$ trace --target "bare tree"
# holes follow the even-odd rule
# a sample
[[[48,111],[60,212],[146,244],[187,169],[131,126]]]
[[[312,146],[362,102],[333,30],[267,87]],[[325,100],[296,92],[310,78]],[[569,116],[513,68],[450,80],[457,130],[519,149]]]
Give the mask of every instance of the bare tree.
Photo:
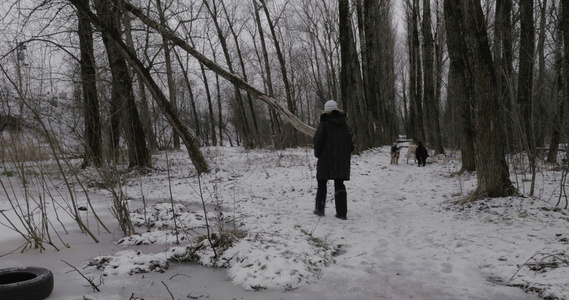
[[[357,53],[351,20],[350,6],[348,0],[339,0],[339,31],[340,37],[341,59],[340,79],[341,99],[343,104],[351,114],[352,118],[351,122],[355,124],[353,128],[356,139],[358,145],[367,145],[371,144],[369,133],[367,129],[370,124],[366,122],[369,118],[360,107],[363,98],[365,99],[363,84],[363,80],[360,75],[360,64]]]
[[[184,63],[181,58],[177,51],[174,50],[175,55],[182,72],[185,84],[186,89],[188,90],[190,105],[191,115],[193,119],[195,126],[196,139],[200,140],[202,134],[199,117],[198,115],[195,98],[191,81],[188,74],[188,70],[183,66],[189,64],[186,62]],[[190,57],[185,57],[188,58]]]
[[[151,152],[156,152],[159,148],[155,130],[154,130],[153,126],[156,122],[152,116],[147,93],[146,92],[146,88],[143,80],[140,74],[136,73],[135,75],[137,79],[139,92],[139,100],[140,115],[141,119],[146,121],[142,123],[149,150]],[[130,47],[131,51],[135,51],[135,45],[132,34],[132,28],[130,16],[126,13],[123,18],[123,22],[125,29],[124,31],[126,44]],[[148,41],[144,46],[144,52],[147,53],[149,46]]]
[[[169,96],[169,100],[176,112],[178,110],[177,103],[176,89],[176,85],[172,66],[171,51],[170,47],[169,42],[165,37],[162,37],[162,47],[163,47],[166,72]],[[165,11],[167,10],[167,6],[163,8],[161,0],[156,0],[156,6],[160,22],[162,25],[166,25],[166,20]],[[173,146],[174,149],[180,149],[180,140],[178,135],[173,128],[172,136]]]
[[[138,8],[128,2],[124,2],[125,8],[145,24],[167,36],[169,40],[195,58],[201,63],[233,84],[256,96],[260,100],[267,104],[278,112],[292,124],[299,131],[309,136],[313,136],[315,132],[314,128],[306,124],[299,119],[287,109],[274,99],[259,90],[235,75],[227,71],[195,49],[189,45],[182,39],[175,34],[171,29],[162,26],[157,22],[149,17]],[[72,2],[77,0],[68,0]]]
[[[424,91],[423,96],[424,110],[426,119],[425,122],[428,135],[428,140],[431,147],[435,150],[435,154],[444,154],[439,119],[439,103],[436,94],[436,81],[435,83],[436,74],[434,58],[434,54],[435,42],[433,37],[432,28],[431,5],[430,0],[423,0],[423,20],[422,24],[423,42],[423,48],[424,82]]]
[[[312,77],[313,87],[316,99],[313,104],[323,105],[327,100],[334,99],[339,99],[338,94],[339,90],[338,85],[338,29],[337,25],[338,13],[338,6],[332,6],[326,1],[319,1],[303,0],[299,9],[301,13],[302,31],[306,34],[305,41],[305,50],[308,54],[310,73]]]
[[[272,81],[272,73],[270,68],[269,57],[262,24],[260,14],[259,12],[261,8],[256,0],[252,0],[253,5],[255,22],[257,29],[259,33],[259,38],[261,45],[262,55],[262,59],[259,59],[262,65],[261,69],[265,71],[265,84],[268,95],[274,96],[275,94]],[[283,141],[281,123],[280,119],[273,108],[270,108],[269,110],[271,121],[273,137],[273,145],[276,148],[283,148]]]
[[[419,24],[419,0],[406,0],[406,11],[408,39],[408,48],[410,68],[409,69],[409,104],[408,127],[410,131],[406,134],[411,138],[415,140],[420,140],[424,141],[426,137],[424,125],[423,104],[423,85],[421,80],[423,76],[422,61],[420,51]]]
[[[457,16],[449,8],[446,0],[444,9],[448,51],[450,60],[448,88],[448,100],[456,110],[461,155],[462,163],[461,171],[473,171],[476,169],[475,148],[474,149],[475,131],[474,124],[472,124],[472,118],[471,103],[474,103],[473,95],[474,89],[472,80],[470,67],[467,60],[466,54],[468,50],[466,45],[466,41],[461,36],[464,30],[460,27],[461,23]]]
[[[287,102],[287,107],[290,112],[294,115],[296,115],[296,107],[294,104],[292,97],[286,62],[285,58],[284,53],[281,49],[281,43],[278,37],[276,20],[273,20],[269,11],[266,0],[259,0],[262,8],[265,14],[270,31],[277,58],[279,62],[280,70],[285,90],[285,94]],[[298,142],[295,131],[293,134],[293,140],[292,144],[297,146]]]
[[[533,196],[535,186],[536,166],[536,148],[535,133],[533,125],[534,121],[534,110],[535,106],[533,96],[533,78],[535,42],[535,38],[533,14],[534,10],[533,8],[534,2],[525,0],[520,2],[520,17],[521,21],[520,36],[518,88],[518,96],[519,114],[524,145],[529,160],[532,177],[530,192],[530,196]]]
[[[233,60],[230,54],[230,51],[226,36],[219,19],[220,15],[219,9],[214,1],[210,5],[208,0],[202,0],[209,13],[215,27],[217,33],[217,37],[220,43],[229,72],[234,73]],[[234,95],[237,105],[237,111],[241,122],[246,148],[253,148],[253,138],[251,134],[245,108],[243,97],[238,88],[234,86]]]
[[[209,168],[194,138],[183,123],[179,119],[172,106],[153,79],[149,71],[122,40],[120,34],[109,29],[105,25],[97,16],[92,13],[89,7],[84,5],[76,0],[68,0],[74,5],[85,13],[89,17],[90,21],[100,28],[105,31],[106,35],[117,45],[121,55],[129,61],[129,63],[137,73],[141,74],[145,84],[152,94],[154,99],[161,109],[171,125],[175,128],[182,139],[188,151],[190,158],[198,173],[209,172]],[[151,22],[154,26],[161,27],[157,22]],[[123,3],[127,6],[129,4]]]
[[[506,162],[503,140],[504,133],[497,129],[502,127],[499,111],[499,103],[495,75],[495,70],[488,41],[488,37],[481,5],[479,0],[460,1],[456,0],[445,0],[444,7],[448,23],[458,25],[457,29],[467,49],[465,62],[468,71],[467,80],[473,82],[474,108],[474,124],[476,124],[477,133],[475,142],[477,178],[478,182],[477,189],[461,202],[466,202],[486,197],[500,197],[509,196],[517,192],[510,180],[508,166]]]
[[[561,102],[568,102],[569,98],[569,0],[561,0],[562,6],[562,15],[560,23],[563,33],[564,48],[563,61],[563,73],[561,77],[561,81],[563,84],[563,89]]]
[[[102,163],[102,138],[101,125],[97,92],[96,77],[97,77],[91,24],[86,16],[78,9],[77,14],[79,20],[78,25],[78,30],[81,58],[80,64],[81,70],[81,81],[84,103],[85,139],[85,154],[83,166],[94,165],[99,167]],[[82,0],[87,6],[90,0]]]
[[[563,37],[566,33],[565,26],[569,25],[569,13],[563,14],[569,7],[567,4],[561,10],[557,10],[559,15],[554,35],[556,36],[554,54],[554,67],[555,81],[553,95],[553,102],[554,106],[552,110],[553,115],[552,118],[550,145],[547,158],[547,163],[557,163],[557,159],[562,132],[563,121],[565,113],[567,97],[567,83],[566,78],[563,72],[567,67],[566,60],[567,56],[562,49],[567,49],[567,46],[563,47],[563,42],[568,43],[567,38]]]
[[[151,165],[150,154],[147,147],[145,136],[136,106],[131,76],[129,72],[127,63],[121,54],[121,51],[115,41],[109,37],[109,32],[113,32],[115,35],[119,36],[120,29],[121,11],[117,4],[109,0],[95,0],[95,6],[99,14],[102,25],[107,28],[103,35],[103,42],[104,42],[112,75],[112,102],[114,122],[112,139],[116,144],[117,140],[118,131],[115,126],[123,126],[128,146],[129,156],[129,167],[147,167]],[[118,146],[114,145],[113,149],[116,150]]]
[[[222,8],[228,24],[228,28],[232,35],[236,50],[241,71],[242,76],[244,81],[248,82],[248,77],[245,64],[245,60],[241,48],[239,40],[239,35],[235,28],[234,23],[225,3],[226,2],[221,2]],[[257,140],[257,144],[262,147],[263,145],[263,139],[259,130],[258,118],[253,104],[253,100],[251,94],[247,93],[246,97],[250,115],[253,125],[253,129]]]
[[[497,86],[501,101],[501,111],[504,121],[505,139],[505,144],[511,147],[513,139],[513,130],[512,105],[514,101],[513,66],[513,31],[512,8],[512,0],[496,0],[494,27],[493,55],[496,71]]]
[[[367,122],[375,124],[369,134],[373,138],[371,144],[363,145],[363,149],[389,143],[397,137],[397,126],[394,88],[395,84],[394,65],[394,42],[391,24],[391,1],[387,0],[378,1],[372,0],[355,1],[358,21],[359,42],[362,54],[362,70],[365,92],[365,98],[359,100],[365,100],[365,104],[360,105],[370,112]]]
[[[213,95],[211,89],[211,84],[210,84],[206,68],[203,64],[200,64],[201,77],[205,91],[208,111],[209,130],[209,134],[211,137],[211,141],[213,145],[217,145],[217,140],[215,126],[215,116],[213,102]],[[193,39],[190,39],[190,41],[195,47],[195,43]],[[212,58],[216,61],[215,51]],[[209,142],[205,138],[206,145],[209,145]],[[210,43],[210,47],[214,47],[211,45]],[[208,38],[210,41],[212,40]]]

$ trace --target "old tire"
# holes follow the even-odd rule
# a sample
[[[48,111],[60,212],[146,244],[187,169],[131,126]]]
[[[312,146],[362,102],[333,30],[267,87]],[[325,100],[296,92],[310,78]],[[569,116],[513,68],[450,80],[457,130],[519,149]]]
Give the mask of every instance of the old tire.
[[[47,298],[51,293],[53,289],[54,281],[53,275],[51,271],[47,269],[38,267],[18,267],[14,268],[10,268],[0,269],[0,299],[7,300],[41,300]]]

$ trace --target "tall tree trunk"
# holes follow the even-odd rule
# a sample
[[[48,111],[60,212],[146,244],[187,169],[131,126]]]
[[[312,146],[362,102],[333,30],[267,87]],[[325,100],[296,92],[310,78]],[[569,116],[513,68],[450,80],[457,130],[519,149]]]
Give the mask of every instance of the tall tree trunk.
[[[226,37],[222,29],[218,19],[219,17],[218,8],[215,2],[215,0],[211,6],[207,0],[202,0],[207,9],[214,23],[226,62],[228,69],[230,73],[235,73],[234,71],[233,64],[228,45]],[[253,140],[249,126],[248,119],[246,113],[244,104],[243,97],[238,88],[234,86],[234,93],[236,102],[238,106],[237,110],[242,123],[243,129],[243,134],[246,148],[252,148],[254,145]],[[213,52],[214,56],[215,58],[215,52]]]
[[[143,127],[148,145],[150,153],[158,152],[158,143],[153,125],[154,118],[152,116],[146,91],[141,75],[137,73],[136,76],[138,82],[138,86],[140,98],[139,104],[140,110],[140,115],[142,120],[146,120],[146,122],[142,122]],[[131,21],[129,15],[123,15],[123,21],[125,29],[124,31],[125,35],[125,41],[132,51],[135,51],[135,47],[134,42],[132,35],[132,30]]]
[[[216,145],[217,141],[216,140],[215,119],[213,108],[212,96],[211,94],[209,80],[208,80],[205,68],[202,63],[201,65],[200,63],[200,68],[202,76],[202,80],[204,85],[206,96],[208,110],[209,118],[209,123],[210,127],[209,129],[209,133],[212,137],[212,145]],[[206,139],[206,145],[209,145],[209,143]]]
[[[558,109],[554,111],[551,133],[550,145],[547,157],[547,163],[556,164],[558,163],[558,158],[559,145],[561,141],[561,132],[564,116],[565,104],[568,95],[564,94],[566,83],[564,83],[563,70],[566,70],[566,65],[564,66],[563,42],[564,42],[564,26],[569,25],[569,19],[564,21],[563,17],[568,18],[569,14],[563,15],[564,10],[569,9],[569,6],[564,6],[561,10],[555,30],[556,41],[555,44],[555,63],[554,65],[556,82],[554,96],[555,101],[553,102],[557,105]]]
[[[559,105],[563,108],[561,105],[565,105],[565,109],[569,103],[569,0],[561,0],[562,6],[562,16],[560,21],[563,32],[564,51],[563,58],[563,71],[561,80],[563,88],[562,91],[562,97],[561,102],[564,103]],[[560,116],[561,120],[563,120],[563,116]]]
[[[264,33],[259,12],[261,8],[259,6],[257,0],[252,0],[254,7],[255,16],[255,20],[259,34],[259,39],[261,42],[261,46],[263,58],[263,66],[265,70],[266,77],[265,82],[267,89],[268,95],[274,96],[274,92],[273,88],[271,72],[269,61],[269,57],[265,40]],[[273,108],[269,108],[270,117],[271,119],[273,139],[273,146],[277,149],[281,149],[283,146],[283,140],[281,126],[281,122],[278,116]]]
[[[162,46],[163,46],[165,62],[169,99],[176,112],[178,109],[176,93],[176,85],[174,77],[174,73],[172,68],[171,51],[169,43],[167,39],[162,35]],[[166,24],[165,9],[162,8],[161,0],[156,0],[156,4],[160,22],[163,27]],[[180,149],[180,139],[175,129],[172,129],[172,133],[173,149]]]
[[[284,54],[281,48],[280,44],[276,30],[275,25],[266,4],[266,0],[260,0],[263,9],[268,23],[272,38],[275,49],[276,55],[278,59],[281,73],[285,90],[287,102],[287,108],[292,114],[296,115],[296,106],[292,98],[290,84],[287,72],[286,66],[286,62]],[[295,131],[293,134],[293,145],[298,145],[298,139]]]
[[[294,127],[299,131],[311,137],[315,134],[316,129],[304,123],[277,101],[235,75],[227,71],[195,49],[189,45],[182,39],[175,34],[170,28],[161,26],[154,20],[149,17],[136,7],[125,1],[125,6],[127,10],[137,17],[140,21],[161,33],[166,35],[173,44],[179,47],[195,58],[211,70],[227,80],[236,86],[254,95],[261,101],[267,104],[285,118]],[[141,65],[136,67],[140,69],[145,68]],[[134,56],[135,55],[129,52],[124,53]],[[68,0],[74,3],[78,0]]]
[[[356,107],[356,104],[360,109],[358,113],[362,119],[361,123],[365,122],[371,124],[366,127],[361,127],[357,124],[357,133],[360,137],[358,146],[362,150],[370,148],[374,146],[374,140],[373,136],[383,136],[384,134],[380,127],[379,120],[379,104],[376,98],[375,90],[379,88],[374,81],[377,70],[374,67],[374,57],[375,53],[369,53],[369,48],[373,47],[376,38],[369,33],[372,29],[371,20],[366,22],[366,13],[373,14],[370,6],[375,2],[366,0],[357,0],[351,5],[355,5],[355,11],[357,19],[357,31],[360,43],[361,71],[361,77],[363,92],[363,97],[358,97],[353,100],[352,106]],[[349,46],[354,48],[350,51],[350,55],[353,55],[357,48],[355,41]],[[347,72],[356,72],[355,63]],[[344,61],[342,56],[341,65],[352,62],[348,60]],[[351,21],[351,14],[348,14],[346,18]],[[359,61],[356,66],[360,68]],[[354,36],[349,39],[357,39]],[[341,78],[341,89],[343,90]],[[356,77],[353,80],[359,81]],[[384,144],[378,141],[378,144]],[[350,27],[350,31],[354,30]],[[370,38],[370,42],[366,41]]]
[[[517,193],[509,177],[509,170],[505,157],[503,141],[503,132],[497,129],[502,128],[499,110],[499,103],[497,91],[495,72],[486,29],[481,5],[479,0],[445,0],[445,15],[455,19],[459,24],[460,35],[468,49],[466,58],[467,68],[471,71],[469,80],[472,80],[474,89],[474,124],[476,124],[477,133],[475,145],[476,157],[476,165],[478,184],[476,190],[461,202],[467,202],[486,197],[505,197]]]
[[[365,124],[367,117],[361,114],[360,106],[363,101],[359,100],[365,98],[363,84],[360,74],[360,65],[351,24],[349,0],[339,0],[339,25],[341,62],[340,77],[341,102],[346,110],[351,113],[352,119],[349,121],[356,125],[352,127],[356,138],[356,142],[360,151],[364,146],[372,144],[368,139],[366,128],[370,124]]]
[[[119,47],[109,36],[109,32],[105,31],[103,35],[103,40],[106,49],[112,76],[112,102],[118,109],[117,113],[121,115],[122,126],[124,129],[127,145],[128,145],[129,167],[147,167],[151,166],[150,154],[147,147],[145,136],[136,106],[131,76],[129,72],[127,63],[120,53]],[[121,10],[117,3],[107,0],[95,0],[95,6],[98,12],[100,19],[108,30],[119,36],[121,15]]]
[[[450,136],[449,129],[441,126],[441,122],[443,122],[445,115],[444,117],[445,110],[441,111],[442,107],[441,105],[442,101],[443,76],[445,67],[445,52],[446,38],[444,24],[444,18],[440,0],[436,0],[436,28],[434,38],[435,54],[434,52],[435,64],[434,70],[435,72],[435,99],[437,111],[437,115],[436,126],[440,129],[437,129],[439,137],[438,138],[441,143],[441,148],[437,150],[435,146],[435,153],[444,153],[445,146],[448,146]],[[446,132],[447,139],[444,138]]]
[[[218,114],[217,116],[218,120],[218,124],[219,144],[221,146],[223,146],[223,120],[222,101],[222,97],[220,79],[219,74],[216,73],[216,85],[217,91],[216,89],[217,97],[217,103]]]
[[[448,52],[450,60],[448,91],[449,101],[455,103],[456,112],[460,139],[460,147],[462,162],[461,171],[475,171],[476,165],[474,141],[476,136],[472,116],[471,106],[474,100],[473,95],[474,90],[472,77],[470,67],[466,59],[467,47],[465,41],[461,36],[464,30],[459,19],[452,10],[452,6],[446,0],[444,8]]]
[[[85,153],[83,166],[93,165],[99,167],[102,163],[102,140],[101,125],[97,92],[96,79],[96,71],[93,41],[93,36],[90,21],[80,9],[77,13],[79,21],[78,26],[78,30],[81,60],[80,63],[81,69],[82,89],[84,101],[85,140]],[[81,0],[85,5],[89,5],[89,0]]]
[[[547,32],[547,22],[548,14],[547,12],[548,0],[542,0],[540,5],[539,20],[539,31],[538,36],[536,58],[538,62],[537,71],[537,77],[535,81],[534,90],[535,107],[534,116],[536,122],[534,122],[535,138],[535,143],[536,147],[543,147],[544,145],[546,122],[549,118],[546,105],[547,101],[551,96],[549,89],[546,89],[546,78],[547,70],[546,63],[545,44]],[[536,148],[536,155],[539,155],[539,151]]]
[[[519,65],[518,90],[518,102],[520,109],[520,124],[523,131],[521,134],[524,142],[523,146],[527,153],[530,165],[532,176],[531,186],[529,195],[533,196],[535,184],[536,168],[536,152],[535,133],[533,125],[534,121],[534,110],[535,106],[533,98],[533,75],[534,63],[535,37],[533,15],[533,1],[529,0],[522,0],[520,3],[520,17],[521,21],[520,38]]]
[[[407,41],[407,51],[409,59],[409,85],[408,108],[406,127],[406,134],[408,138],[417,140],[417,105],[415,96],[417,93],[417,60],[415,48],[416,48],[414,35],[415,33],[415,26],[414,22],[416,21],[413,0],[406,0],[405,4],[406,6]]]
[[[244,81],[248,82],[248,78],[246,70],[245,63],[241,49],[239,40],[239,36],[235,30],[234,26],[226,7],[225,2],[221,2],[222,7],[224,11],[227,21],[229,24],[229,28],[232,34],[236,49],[237,54],[239,59],[239,63],[241,68],[241,71]],[[252,99],[251,94],[247,93],[247,101],[250,113],[251,118],[253,123],[253,127],[255,131],[255,135],[257,138],[257,142],[259,146],[263,147],[263,140],[259,130],[259,127],[257,119],[257,115],[254,108]]]
[[[152,77],[149,71],[122,40],[119,33],[111,30],[95,15],[91,12],[90,7],[83,4],[77,0],[70,0],[68,1],[85,13],[89,18],[92,23],[101,28],[106,33],[107,37],[113,40],[117,45],[122,56],[127,59],[136,72],[142,75],[145,84],[148,88],[160,108],[163,112],[171,126],[178,130],[178,133],[186,146],[190,158],[198,174],[209,172],[209,168],[205,159],[194,138],[178,117],[173,108]],[[142,16],[141,11],[137,10],[125,2],[125,6],[129,8],[129,11],[135,11]],[[176,44],[182,44],[189,48],[181,39],[175,39]],[[155,28],[160,28],[157,22],[150,22]],[[160,31],[166,33],[170,39],[171,34],[167,31]],[[229,74],[224,75],[229,76]]]
[[[434,42],[432,30],[432,24],[430,0],[423,0],[423,22],[422,26],[423,38],[423,52],[424,88],[423,99],[426,122],[426,129],[428,134],[427,139],[432,148],[435,150],[435,154],[444,154],[444,150],[442,144],[441,134],[439,120],[439,107],[436,96],[435,84],[434,51]]]
[[[426,134],[424,126],[423,101],[423,85],[422,81],[423,75],[422,63],[420,51],[419,26],[419,0],[413,0],[412,15],[412,35],[413,43],[412,41],[413,49],[410,51],[413,51],[415,74],[414,73],[415,81],[415,94],[411,96],[414,98],[414,113],[416,117],[415,126],[415,136],[411,137],[417,141],[426,141]]]
[[[201,124],[198,113],[194,94],[190,78],[189,78],[187,69],[185,69],[184,65],[189,65],[189,56],[186,56],[186,62],[184,63],[176,50],[174,50],[175,55],[182,72],[184,79],[189,95],[190,107],[192,115],[194,122],[196,139],[198,144],[203,143]],[[182,27],[187,33],[188,31],[187,29],[183,24]]]
[[[517,145],[513,145],[513,141],[518,139],[513,137],[514,127],[514,120],[512,117],[512,105],[514,101],[514,86],[512,77],[513,71],[513,58],[512,37],[513,33],[512,14],[512,0],[496,0],[496,4],[494,28],[494,36],[493,51],[495,67],[497,71],[496,74],[497,86],[501,101],[501,111],[504,120],[505,136],[505,143],[510,150]]]
[[[397,136],[397,123],[395,106],[393,60],[393,50],[394,44],[390,24],[391,17],[390,13],[390,1],[363,0],[363,7],[357,7],[358,19],[362,57],[362,72],[365,85],[365,104],[361,104],[368,113],[367,122],[375,125],[370,131],[370,135],[374,137],[369,147],[391,143]],[[359,6],[361,1],[357,1]]]

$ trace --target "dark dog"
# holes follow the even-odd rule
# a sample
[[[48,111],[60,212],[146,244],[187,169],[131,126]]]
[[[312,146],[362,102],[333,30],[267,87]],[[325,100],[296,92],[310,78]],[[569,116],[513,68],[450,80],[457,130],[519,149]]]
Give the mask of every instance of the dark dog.
[[[424,167],[426,163],[426,159],[429,157],[428,150],[423,146],[422,142],[419,141],[416,148],[415,153],[419,168],[422,165]]]
[[[401,147],[398,147],[397,144],[394,144],[391,148],[391,164],[395,164],[398,165],[398,161],[400,156],[400,151]]]

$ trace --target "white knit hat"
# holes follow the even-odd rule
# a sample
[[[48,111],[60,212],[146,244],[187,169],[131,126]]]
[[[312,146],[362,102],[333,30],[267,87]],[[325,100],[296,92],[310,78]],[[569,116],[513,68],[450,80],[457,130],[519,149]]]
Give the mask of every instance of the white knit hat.
[[[324,108],[325,111],[329,111],[338,110],[338,108],[337,104],[334,100],[330,100],[325,103]]]

